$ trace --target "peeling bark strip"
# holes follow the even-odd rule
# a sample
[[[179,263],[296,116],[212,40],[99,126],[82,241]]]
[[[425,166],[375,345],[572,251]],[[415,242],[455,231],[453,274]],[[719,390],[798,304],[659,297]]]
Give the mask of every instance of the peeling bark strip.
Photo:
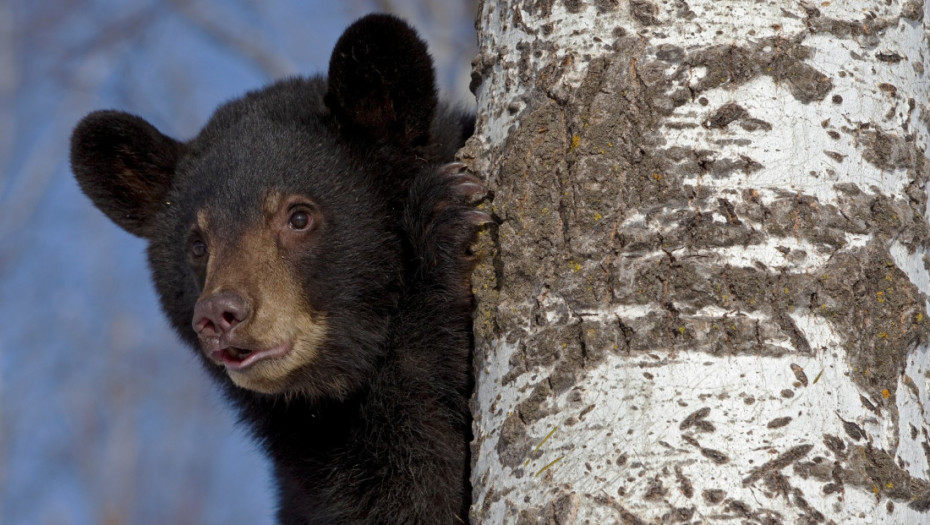
[[[485,263],[477,273],[475,438],[473,479],[475,523],[643,523],[689,521],[921,523],[930,519],[930,356],[927,315],[930,271],[927,183],[930,178],[930,44],[926,38],[929,1],[808,2],[511,0],[481,4],[474,83],[479,103],[478,131],[462,154],[496,191],[492,207],[501,224],[484,239]]]

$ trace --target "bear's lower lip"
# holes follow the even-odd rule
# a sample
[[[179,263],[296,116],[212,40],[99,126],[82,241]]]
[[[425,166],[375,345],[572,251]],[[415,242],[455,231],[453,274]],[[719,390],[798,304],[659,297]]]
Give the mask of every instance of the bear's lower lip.
[[[223,348],[213,351],[210,356],[213,361],[219,364],[223,364],[227,369],[236,370],[241,370],[249,367],[258,362],[266,359],[282,357],[289,352],[289,346],[285,345],[281,345],[265,350],[255,351],[234,347]]]

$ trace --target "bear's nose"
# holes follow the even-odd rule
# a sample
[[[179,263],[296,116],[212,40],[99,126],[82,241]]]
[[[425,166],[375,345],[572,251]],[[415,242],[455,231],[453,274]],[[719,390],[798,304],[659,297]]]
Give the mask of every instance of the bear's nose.
[[[236,292],[227,290],[216,293],[199,299],[195,306],[192,324],[193,328],[197,334],[203,337],[217,337],[229,333],[234,327],[247,319],[251,313],[248,304],[242,296]]]

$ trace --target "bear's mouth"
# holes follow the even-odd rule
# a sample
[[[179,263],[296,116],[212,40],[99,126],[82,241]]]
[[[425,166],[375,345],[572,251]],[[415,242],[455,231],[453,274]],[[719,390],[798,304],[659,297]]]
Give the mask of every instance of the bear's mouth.
[[[221,348],[210,353],[210,358],[218,364],[222,364],[228,369],[237,370],[241,370],[249,367],[260,361],[268,359],[279,358],[289,353],[290,347],[286,345],[281,345],[265,350],[255,350],[246,348],[232,347]]]

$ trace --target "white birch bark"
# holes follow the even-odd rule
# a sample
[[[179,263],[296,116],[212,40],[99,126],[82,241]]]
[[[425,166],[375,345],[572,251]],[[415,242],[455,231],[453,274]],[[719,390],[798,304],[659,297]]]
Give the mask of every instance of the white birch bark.
[[[928,347],[928,204],[930,100],[930,7],[921,0],[862,0],[835,2],[687,0],[483,1],[479,14],[479,55],[475,62],[479,123],[465,155],[496,192],[492,207],[502,224],[489,236],[492,253],[478,271],[473,521],[477,523],[930,523],[930,351]]]

